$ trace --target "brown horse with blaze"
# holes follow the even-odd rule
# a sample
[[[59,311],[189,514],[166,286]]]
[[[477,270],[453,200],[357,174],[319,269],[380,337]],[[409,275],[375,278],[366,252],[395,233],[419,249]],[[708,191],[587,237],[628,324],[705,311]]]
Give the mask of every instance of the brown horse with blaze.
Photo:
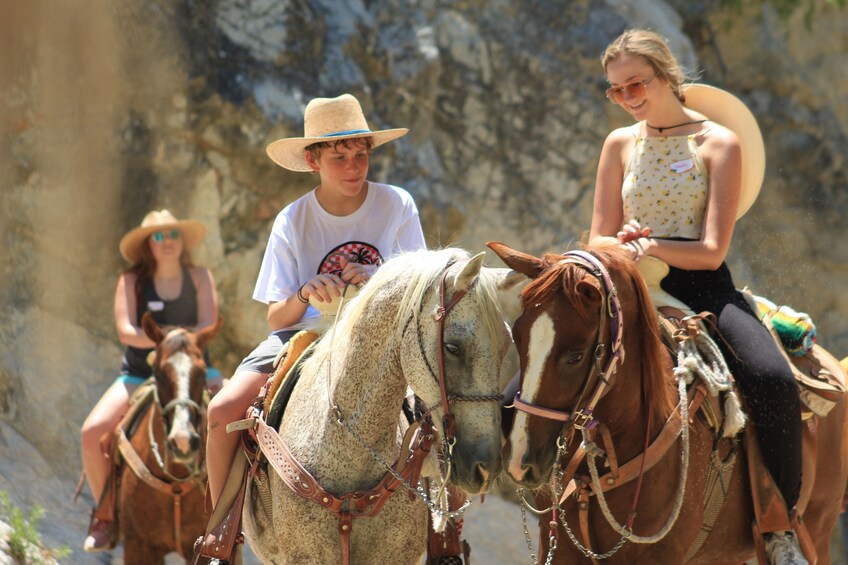
[[[538,258],[497,243],[488,244],[509,267],[533,279],[522,292],[522,311],[512,329],[520,360],[520,391],[513,400],[518,409],[504,449],[504,463],[513,481],[534,493],[536,506],[546,510],[540,517],[539,561],[553,553],[551,563],[570,564],[600,562],[630,564],[679,563],[695,564],[742,563],[756,554],[752,525],[755,518],[745,452],[738,437],[726,437],[713,431],[698,408],[700,401],[690,389],[687,402],[679,403],[671,359],[661,340],[657,314],[636,263],[614,245]],[[804,425],[804,477],[798,509],[815,546],[819,565],[830,563],[828,537],[839,514],[848,476],[848,452],[845,445],[846,407],[843,399],[825,417],[811,416]],[[705,490],[710,479],[718,486],[724,500],[715,505],[706,504]],[[727,475],[709,477],[716,453],[722,463],[735,456],[736,464],[726,467]],[[588,454],[578,431],[582,427],[600,450]],[[587,468],[587,461],[597,455],[597,472]],[[693,407],[688,414],[680,406]],[[710,520],[708,510],[718,514]]]
[[[140,388],[135,398],[137,409],[132,409],[116,431],[117,453],[122,466],[116,486],[120,530],[124,540],[124,561],[127,565],[163,563],[166,555],[174,550],[187,559],[192,555],[194,541],[202,534],[210,516],[205,507],[205,426],[202,420],[207,402],[204,348],[220,329],[223,320],[196,333],[182,328],[160,328],[148,312],[142,317],[142,326],[146,334],[156,345],[152,367],[155,384]]]

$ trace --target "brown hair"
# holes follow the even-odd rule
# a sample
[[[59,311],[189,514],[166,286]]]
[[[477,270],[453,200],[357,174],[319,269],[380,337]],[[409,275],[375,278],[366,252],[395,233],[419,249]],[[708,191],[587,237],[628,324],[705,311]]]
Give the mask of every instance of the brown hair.
[[[628,29],[608,45],[601,57],[601,61],[605,72],[609,63],[615,60],[624,54],[629,54],[643,57],[653,69],[657,76],[668,82],[675,95],[681,102],[686,101],[680,89],[687,77],[664,38],[654,32],[641,29]]]
[[[322,149],[332,148],[334,149],[340,145],[347,149],[358,148],[364,146],[370,156],[373,146],[373,140],[369,137],[357,137],[338,140],[314,143],[306,147],[304,151],[309,152],[315,162],[319,160]]]
[[[139,253],[140,257],[138,261],[124,271],[124,273],[131,273],[136,275],[135,287],[134,292],[138,303],[140,299],[143,282],[153,278],[157,267],[157,262],[150,247],[150,235],[141,244]],[[193,263],[189,252],[184,248],[180,257],[180,263],[186,267],[192,267]]]

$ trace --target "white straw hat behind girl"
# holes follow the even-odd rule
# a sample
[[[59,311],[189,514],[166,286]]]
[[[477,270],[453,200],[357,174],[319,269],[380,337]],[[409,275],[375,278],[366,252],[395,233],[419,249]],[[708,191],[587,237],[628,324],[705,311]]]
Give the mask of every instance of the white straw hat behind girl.
[[[740,142],[742,162],[742,173],[740,195],[736,218],[738,219],[748,211],[756,199],[764,179],[765,167],[765,150],[763,138],[755,117],[745,104],[737,97],[724,90],[705,84],[690,84],[682,86],[681,91],[685,98],[685,106],[698,112],[735,133]]]

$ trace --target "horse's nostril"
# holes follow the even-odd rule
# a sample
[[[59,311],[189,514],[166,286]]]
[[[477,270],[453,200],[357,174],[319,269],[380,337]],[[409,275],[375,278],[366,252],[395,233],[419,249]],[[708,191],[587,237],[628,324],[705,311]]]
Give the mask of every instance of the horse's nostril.
[[[193,433],[190,437],[189,444],[190,450],[193,452],[197,451],[200,447],[200,438],[198,434]]]

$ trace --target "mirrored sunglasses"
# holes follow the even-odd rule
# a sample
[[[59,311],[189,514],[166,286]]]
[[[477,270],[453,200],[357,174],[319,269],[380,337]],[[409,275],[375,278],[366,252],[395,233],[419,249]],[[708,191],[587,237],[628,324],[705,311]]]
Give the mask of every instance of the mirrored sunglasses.
[[[611,103],[620,104],[626,99],[625,93],[629,98],[636,98],[644,96],[646,91],[646,86],[657,76],[655,75],[650,78],[645,80],[629,83],[623,86],[611,87],[606,90],[606,96]]]
[[[160,244],[164,242],[166,238],[168,238],[175,241],[180,239],[181,235],[180,230],[174,229],[167,231],[157,231],[152,233],[152,240],[156,243]]]

